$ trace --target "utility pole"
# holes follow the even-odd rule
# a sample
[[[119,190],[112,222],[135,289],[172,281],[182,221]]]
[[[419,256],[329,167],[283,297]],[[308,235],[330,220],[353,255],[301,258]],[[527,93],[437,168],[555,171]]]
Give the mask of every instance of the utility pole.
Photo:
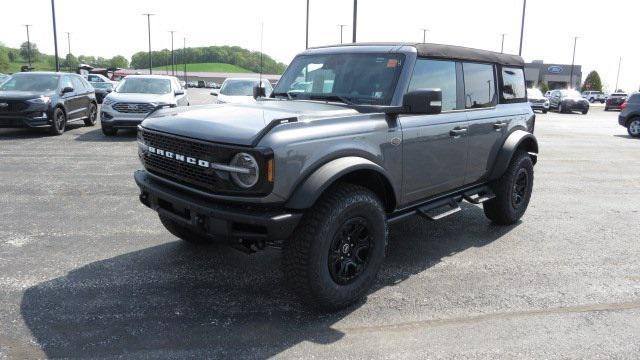
[[[423,33],[423,43],[427,44],[426,43],[426,33],[430,30],[428,29],[421,29]]]
[[[183,71],[184,77],[185,85],[186,87],[187,79],[187,73],[186,54],[186,37],[183,37],[183,57],[184,73]]]
[[[26,27],[27,37],[28,63],[29,69],[29,71],[32,65],[31,62],[31,55],[30,42],[29,27],[33,26],[28,24],[27,25],[23,25]]]
[[[68,68],[71,73],[72,69],[71,71],[71,65],[69,61],[71,53],[70,42],[70,32],[66,32],[68,41],[68,51],[67,60]]]
[[[309,0],[307,0],[306,3],[306,42],[305,49],[308,49],[309,47]]]
[[[340,44],[343,44],[343,28],[347,26],[348,25],[340,24],[337,26],[340,27]]]
[[[171,67],[172,75],[175,76],[175,66],[174,47],[174,35],[175,31],[169,31],[171,34]]]
[[[523,0],[522,20],[521,25],[520,43],[519,48],[519,56],[522,56],[523,39],[524,31],[525,20],[526,6],[526,0]]]
[[[51,0],[52,11],[53,27],[54,44],[55,58],[55,64],[56,72],[60,72],[59,59],[58,53],[57,34],[56,22],[55,9],[55,0]]]
[[[148,41],[149,47],[148,52],[149,72],[151,75],[152,73],[152,61],[151,46],[151,42],[150,23],[150,17],[156,14],[149,13],[145,13],[144,16],[147,16],[148,22]]]
[[[505,36],[506,34],[504,33],[502,34],[501,35],[502,39],[501,44],[501,53],[504,53],[504,42]]]
[[[622,57],[620,57],[619,60],[617,75],[615,89],[613,90],[617,92],[619,83],[619,78],[621,65]]]
[[[573,80],[574,69],[575,57],[577,41],[578,37],[576,35],[574,38],[574,42],[573,55],[571,68],[570,77],[570,89],[574,87]]]
[[[357,25],[357,0],[354,0],[353,9],[353,31],[352,42],[355,43],[356,43]]]

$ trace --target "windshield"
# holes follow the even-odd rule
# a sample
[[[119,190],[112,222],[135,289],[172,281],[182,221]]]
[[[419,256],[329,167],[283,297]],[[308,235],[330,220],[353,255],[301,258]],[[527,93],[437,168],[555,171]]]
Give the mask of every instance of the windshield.
[[[221,94],[229,96],[253,96],[253,89],[259,82],[259,80],[226,80],[220,90]]]
[[[352,103],[361,104],[390,105],[404,61],[404,56],[400,54],[342,53],[341,54],[303,55],[295,58],[283,76],[274,90],[274,96],[286,96],[296,99],[343,99]]]
[[[538,89],[537,88],[527,89],[527,94],[529,98],[542,98],[543,96],[542,92]]]
[[[96,89],[112,89],[113,87],[114,86],[110,83],[91,83],[92,86]]]
[[[582,98],[581,94],[575,90],[562,90],[561,92],[561,96],[564,98],[568,98],[573,99]]]
[[[154,94],[166,94],[171,92],[171,87],[170,80],[166,79],[143,78],[127,77],[120,84],[116,90],[119,93],[131,93]]]
[[[47,92],[56,90],[58,88],[59,76],[52,74],[21,74],[12,76],[5,82],[0,85],[0,91],[14,91],[37,92]]]

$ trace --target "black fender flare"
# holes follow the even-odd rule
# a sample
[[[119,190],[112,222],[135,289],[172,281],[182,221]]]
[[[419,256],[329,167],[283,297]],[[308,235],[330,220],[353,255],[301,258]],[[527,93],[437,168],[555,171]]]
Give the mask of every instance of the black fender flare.
[[[311,207],[317,200],[323,192],[337,180],[346,175],[355,171],[362,170],[370,170],[379,173],[387,182],[391,187],[394,196],[397,200],[398,193],[393,186],[385,169],[379,165],[367,159],[356,156],[346,156],[329,161],[317,169],[301,183],[297,187],[289,198],[285,205],[286,208],[295,209],[306,209]]]
[[[522,148],[529,153],[534,154],[538,154],[539,149],[536,137],[532,134],[523,130],[514,130],[508,137],[499,151],[492,171],[489,177],[489,180],[494,180],[499,178],[506,171],[513,156],[518,149]],[[538,156],[533,156],[532,159],[535,165]]]

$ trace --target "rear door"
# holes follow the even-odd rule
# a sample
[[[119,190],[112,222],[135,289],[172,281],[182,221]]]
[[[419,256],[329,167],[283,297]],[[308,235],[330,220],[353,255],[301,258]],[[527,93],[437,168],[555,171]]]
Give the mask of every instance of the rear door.
[[[408,91],[419,89],[437,88],[442,90],[442,113],[437,115],[403,115],[399,117],[403,133],[403,203],[409,203],[421,200],[457,188],[463,185],[467,163],[468,145],[466,133],[468,126],[465,111],[458,111],[462,105],[458,90],[462,80],[459,76],[459,65],[452,61],[418,59],[416,63]]]
[[[78,102],[78,117],[88,116],[89,108],[91,99],[90,98],[90,90],[85,84],[80,77],[76,75],[72,77],[72,80],[77,97],[76,101]]]

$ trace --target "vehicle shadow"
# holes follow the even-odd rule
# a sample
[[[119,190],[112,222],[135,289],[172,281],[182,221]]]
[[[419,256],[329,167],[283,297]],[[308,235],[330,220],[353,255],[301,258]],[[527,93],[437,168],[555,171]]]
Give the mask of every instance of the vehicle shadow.
[[[617,134],[613,136],[616,137],[625,139],[636,140],[640,139],[640,138],[635,138],[629,135],[623,135]]]
[[[96,357],[111,356],[225,358],[266,358],[274,356],[302,342],[329,344],[340,340],[345,334],[331,326],[364,305],[365,301],[336,313],[318,313],[302,307],[296,298],[284,285],[280,268],[281,253],[274,248],[252,256],[221,246],[195,247],[179,241],[174,241],[85,265],[61,277],[35,285],[24,292],[21,304],[21,314],[36,341],[48,357]],[[461,213],[436,223],[415,217],[393,226],[390,232],[388,256],[372,293],[389,286],[395,286],[414,275],[426,271],[444,258],[473,247],[482,247],[505,235],[514,227],[495,227],[485,219],[481,209],[466,205]]]
[[[136,130],[132,129],[125,129],[119,130],[116,136],[105,136],[99,126],[94,130],[78,135],[74,140],[78,141],[87,142],[129,142],[136,139]]]
[[[21,139],[30,139],[52,137],[56,136],[49,134],[48,128],[35,128],[31,129],[27,128],[17,128],[13,129],[10,128],[6,129],[0,129],[0,141],[14,140]],[[64,134],[60,135],[63,136],[71,131],[84,127],[84,124],[80,123],[71,123],[66,125],[67,126]]]

